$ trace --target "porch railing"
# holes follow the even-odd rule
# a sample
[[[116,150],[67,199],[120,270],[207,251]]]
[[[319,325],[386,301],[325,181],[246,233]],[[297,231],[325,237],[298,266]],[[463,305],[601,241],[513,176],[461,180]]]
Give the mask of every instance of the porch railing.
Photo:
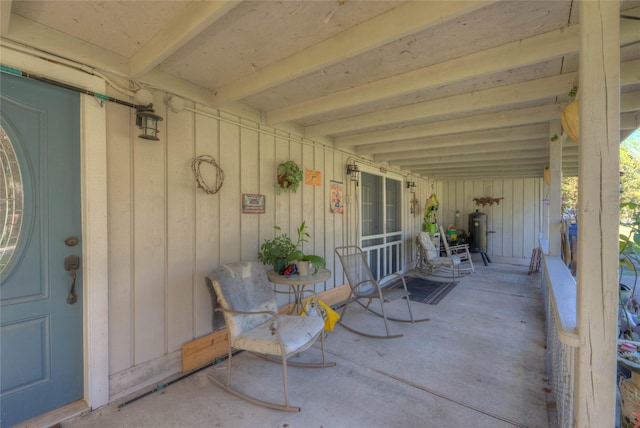
[[[574,382],[576,377],[577,352],[579,344],[579,339],[577,334],[576,299],[576,282],[560,257],[543,256],[544,273],[541,286],[546,309],[547,347],[546,363],[551,382],[552,397],[555,403],[555,414],[558,427],[569,428],[574,426]]]

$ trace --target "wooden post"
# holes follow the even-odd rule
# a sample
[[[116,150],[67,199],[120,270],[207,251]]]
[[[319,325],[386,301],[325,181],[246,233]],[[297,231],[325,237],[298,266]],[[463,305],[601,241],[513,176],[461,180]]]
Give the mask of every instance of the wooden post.
[[[580,341],[578,353],[574,410],[576,427],[615,427],[616,365],[618,282],[617,274],[618,260],[619,185],[620,57],[619,1],[595,0],[578,2],[580,27],[579,90],[579,178],[577,302],[578,333]]]
[[[549,201],[548,212],[548,223],[547,228],[549,248],[549,255],[554,256],[561,256],[561,222],[562,218],[561,197],[562,167],[562,139],[558,138],[557,140],[550,143],[550,150],[549,154],[550,158],[550,182],[548,196]],[[552,138],[555,135],[560,136],[562,132],[559,118],[550,122],[550,134]]]

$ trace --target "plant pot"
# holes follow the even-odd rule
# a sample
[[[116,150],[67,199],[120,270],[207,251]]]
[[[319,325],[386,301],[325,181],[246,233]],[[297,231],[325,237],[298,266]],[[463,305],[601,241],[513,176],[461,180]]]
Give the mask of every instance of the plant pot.
[[[288,264],[287,258],[280,258],[275,260],[273,267],[275,272],[276,272],[281,275],[283,274]]]
[[[278,175],[277,177],[279,186],[282,188],[287,188],[289,187],[289,183],[287,180],[285,175]]]
[[[308,261],[298,260],[296,263],[298,270],[298,274],[301,276],[308,276],[309,274],[310,266],[310,262]]]

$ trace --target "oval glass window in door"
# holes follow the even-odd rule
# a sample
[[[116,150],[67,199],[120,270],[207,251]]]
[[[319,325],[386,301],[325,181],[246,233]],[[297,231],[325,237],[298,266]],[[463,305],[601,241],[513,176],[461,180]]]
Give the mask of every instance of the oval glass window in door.
[[[19,240],[23,217],[23,209],[24,205],[23,188],[20,169],[15,151],[4,129],[0,126],[0,178],[0,223],[2,223],[2,231],[0,237],[0,274],[6,273],[5,270],[10,264]]]

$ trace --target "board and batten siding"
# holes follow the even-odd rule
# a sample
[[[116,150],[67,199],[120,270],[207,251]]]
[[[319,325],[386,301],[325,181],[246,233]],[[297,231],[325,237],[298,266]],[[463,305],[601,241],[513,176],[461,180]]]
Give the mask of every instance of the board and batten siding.
[[[111,400],[118,399],[163,380],[180,371],[181,345],[211,333],[211,302],[204,277],[221,264],[238,261],[256,261],[261,242],[275,235],[274,224],[295,239],[295,229],[305,220],[312,237],[304,248],[306,252],[322,255],[333,275],[330,281],[315,286],[320,291],[347,283],[334,251],[334,247],[355,243],[357,203],[346,169],[350,154],[302,138],[293,133],[264,126],[258,115],[238,115],[187,103],[187,109],[178,113],[168,109],[159,93],[154,100],[155,111],[165,119],[160,123],[160,141],[141,140],[132,109],[112,103],[105,104],[107,119],[107,157],[109,284],[109,371]],[[321,186],[301,185],[297,192],[275,195],[276,165],[292,159],[304,168],[321,171]],[[212,155],[224,173],[224,183],[218,194],[210,195],[197,188],[192,168],[192,161],[199,155]],[[403,197],[403,228],[405,232],[405,261],[411,264],[415,259],[414,237],[422,223],[422,207],[418,204],[416,215],[410,215],[408,190]],[[244,193],[264,194],[266,198],[266,212],[262,214],[242,214],[242,197]],[[341,215],[330,212],[330,180],[342,181],[345,214]],[[210,164],[202,163],[200,170],[210,188],[215,185],[215,170]],[[419,188],[418,199],[424,201],[420,194],[427,191],[427,180],[412,176]],[[289,303],[287,295],[277,295],[279,305]]]
[[[181,346],[211,332],[211,301],[203,278],[220,264],[240,260],[256,260],[260,243],[274,235],[273,225],[279,225],[291,235],[304,218],[313,233],[306,251],[323,255],[334,276],[325,284],[317,284],[318,291],[346,283],[333,249],[338,246],[356,243],[356,197],[353,186],[345,172],[354,155],[298,137],[301,130],[279,130],[266,126],[257,112],[241,110],[231,114],[186,102],[186,107],[207,113],[197,114],[189,110],[174,112],[166,108],[164,93],[154,94],[154,110],[165,119],[160,124],[160,142],[139,139],[132,108],[83,96],[83,186],[84,274],[87,300],[85,323],[86,355],[85,365],[87,398],[92,406],[99,406],[162,382],[181,371]],[[474,211],[473,197],[487,196],[504,197],[500,205],[488,208],[489,230],[497,231],[489,240],[490,255],[528,257],[538,236],[542,180],[461,181],[441,183],[403,172],[402,219],[405,269],[412,268],[416,260],[415,236],[421,231],[424,202],[435,191],[441,201],[440,220],[445,227],[454,221],[455,210],[459,208],[464,227],[468,213]],[[84,82],[88,77],[47,61],[1,48],[4,63],[103,94],[103,84]],[[275,170],[278,163],[289,159],[322,173],[321,187],[302,185],[297,194],[274,195]],[[214,157],[225,173],[225,183],[217,195],[208,195],[196,187],[191,165],[194,158],[205,153]],[[257,193],[266,195],[266,214],[242,214],[241,193]],[[343,181],[345,215],[329,213],[330,179]],[[412,215],[406,181],[416,181],[417,208]],[[213,168],[203,163],[202,172],[208,184],[213,185]],[[107,86],[107,95],[119,98],[123,95]],[[286,303],[286,296],[279,296],[279,303]]]
[[[541,178],[481,180],[455,180],[436,183],[436,193],[440,201],[438,219],[445,229],[450,225],[454,225],[456,209],[460,214],[458,227],[469,232],[469,215],[477,210],[487,214],[487,254],[496,260],[526,264],[530,261],[533,249],[538,248],[539,236],[542,229],[543,210],[548,209],[548,205],[544,204],[544,184]],[[473,199],[486,197],[501,198],[499,204],[478,206]]]
[[[229,113],[187,103],[187,110],[174,112],[167,108],[159,93],[154,101],[155,111],[165,119],[160,123],[160,141],[141,140],[132,109],[107,102],[107,157],[109,284],[109,368],[111,400],[118,399],[161,381],[181,370],[181,345],[211,333],[211,302],[204,277],[223,263],[256,260],[261,242],[274,236],[275,224],[294,237],[296,228],[305,220],[312,236],[304,251],[324,256],[333,275],[328,283],[315,285],[317,292],[346,283],[334,247],[356,243],[356,195],[345,169],[352,155],[302,138],[294,133],[268,127],[261,122],[259,115]],[[538,237],[541,180],[462,181],[437,183],[421,177],[405,174],[402,191],[405,268],[412,268],[416,259],[415,237],[421,228],[425,200],[435,190],[441,202],[439,218],[443,225],[453,224],[456,208],[461,212],[461,227],[466,228],[467,215],[476,208],[471,199],[485,196],[504,197],[499,206],[485,207],[489,221],[489,255],[523,259],[529,257]],[[304,168],[321,171],[321,186],[301,185],[296,193],[275,194],[276,166],[287,160],[293,160]],[[217,194],[210,195],[197,188],[190,164],[199,155],[211,155],[224,172],[224,184]],[[242,197],[244,193],[264,194],[266,198],[266,212],[262,214],[242,214]],[[343,182],[344,215],[330,213],[330,183],[331,179]],[[406,188],[406,180],[416,182],[418,203],[414,214],[410,213],[410,194]],[[202,163],[201,173],[210,187],[215,184],[215,171],[211,165]],[[279,304],[288,303],[287,296],[277,295]]]

